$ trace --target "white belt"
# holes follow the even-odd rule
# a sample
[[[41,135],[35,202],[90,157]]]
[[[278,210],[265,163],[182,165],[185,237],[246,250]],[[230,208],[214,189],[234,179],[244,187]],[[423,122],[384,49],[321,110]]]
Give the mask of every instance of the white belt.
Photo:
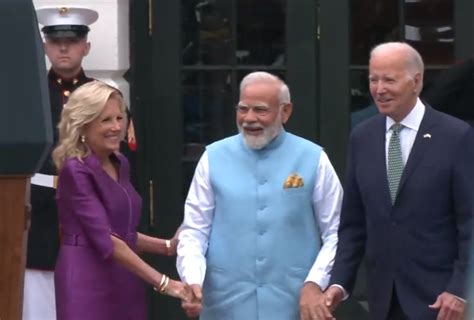
[[[57,187],[57,176],[53,175],[49,175],[38,173],[31,177],[31,184],[44,187],[55,188]]]

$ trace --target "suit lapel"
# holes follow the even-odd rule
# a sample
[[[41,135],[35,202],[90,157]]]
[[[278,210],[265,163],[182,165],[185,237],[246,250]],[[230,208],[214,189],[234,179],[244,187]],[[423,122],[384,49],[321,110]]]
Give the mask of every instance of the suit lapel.
[[[374,162],[374,174],[376,177],[380,177],[380,181],[379,185],[382,186],[380,190],[382,197],[385,206],[391,207],[391,201],[389,188],[388,183],[387,171],[385,138],[386,136],[386,117],[381,115],[376,123],[375,132],[377,133],[373,135],[374,143]]]
[[[416,136],[413,146],[410,153],[405,167],[400,181],[399,189],[399,193],[401,193],[406,182],[422,159],[425,153],[426,149],[430,144],[430,138],[423,137],[427,134],[430,134],[430,130],[436,123],[434,110],[430,107],[426,105],[425,113]]]

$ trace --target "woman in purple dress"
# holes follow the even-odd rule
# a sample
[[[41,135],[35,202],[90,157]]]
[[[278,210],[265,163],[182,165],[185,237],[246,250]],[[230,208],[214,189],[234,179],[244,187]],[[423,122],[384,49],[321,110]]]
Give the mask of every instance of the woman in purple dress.
[[[55,272],[57,318],[63,320],[119,320],[124,319],[143,320],[147,318],[146,312],[145,283],[151,284],[158,292],[189,301],[192,296],[190,288],[181,282],[169,279],[166,275],[160,273],[144,262],[136,253],[145,252],[166,254],[171,242],[137,233],[136,228],[140,220],[141,199],[131,184],[129,178],[129,165],[127,159],[117,151],[124,135],[125,119],[125,105],[119,91],[97,80],[84,85],[74,91],[63,110],[59,127],[59,142],[53,153],[53,159],[59,172],[57,199],[61,229],[61,245]]]

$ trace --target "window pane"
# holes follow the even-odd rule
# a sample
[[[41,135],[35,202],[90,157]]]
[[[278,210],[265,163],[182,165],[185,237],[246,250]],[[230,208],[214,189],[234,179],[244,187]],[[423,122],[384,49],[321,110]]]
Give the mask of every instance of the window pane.
[[[207,145],[215,141],[236,133],[235,116],[234,107],[236,100],[233,96],[231,71],[226,70],[224,71],[191,71],[182,73],[183,95],[182,105],[183,109],[184,136],[183,155],[182,161],[184,180],[183,190],[186,194],[193,175],[196,165]]]
[[[286,0],[261,0],[257,1],[251,0],[237,0],[237,50],[236,55],[238,64],[243,64],[277,66],[283,66],[285,63],[285,47],[286,41],[285,37],[286,21]]]
[[[182,16],[182,57],[183,65],[219,65],[232,63],[232,43],[231,39],[232,35],[231,26],[231,8],[232,2],[227,0],[216,1],[182,0],[181,4]]]
[[[405,39],[419,51],[423,58],[426,64],[443,64],[445,65],[453,63],[454,57],[454,34],[453,11],[454,7],[453,0],[405,0],[404,6],[406,23],[404,29]]]
[[[196,143],[207,144],[222,138],[235,131],[234,106],[236,102],[233,97],[230,71],[192,71],[188,72],[183,72],[183,104],[184,126],[184,137],[185,143]]]
[[[367,65],[370,51],[376,44],[389,41],[396,41],[400,39],[398,26],[399,22],[398,1],[372,0],[359,0],[355,1],[351,1],[351,27],[352,51],[351,64],[362,65]]]
[[[368,72],[366,68],[362,70],[351,70],[351,108],[350,127],[352,128],[359,123],[364,120],[376,114],[378,109],[373,105],[369,89],[368,80]]]

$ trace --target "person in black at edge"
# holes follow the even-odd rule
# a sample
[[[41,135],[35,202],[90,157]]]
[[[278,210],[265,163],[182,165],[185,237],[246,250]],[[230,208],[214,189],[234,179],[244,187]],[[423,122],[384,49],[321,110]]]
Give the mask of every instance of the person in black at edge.
[[[32,209],[30,230],[29,228],[24,290],[23,320],[56,319],[54,285],[54,270],[59,247],[59,229],[55,197],[56,177],[56,171],[49,155],[38,173],[31,178],[31,201]],[[73,7],[44,7],[37,10],[38,22],[43,26],[42,30],[45,39],[44,48],[51,65],[48,76],[52,121],[54,136],[54,145],[58,139],[57,125],[59,121],[63,107],[72,91],[84,84],[93,80],[85,75],[81,65],[84,57],[89,53],[90,45],[87,39],[87,35],[90,30],[88,26],[98,20],[98,13],[92,9]]]
[[[474,99],[474,55],[466,59],[457,63],[440,73],[433,83],[427,87],[422,94],[422,98],[432,105],[434,108],[464,120],[474,126],[474,107],[473,103]]]

